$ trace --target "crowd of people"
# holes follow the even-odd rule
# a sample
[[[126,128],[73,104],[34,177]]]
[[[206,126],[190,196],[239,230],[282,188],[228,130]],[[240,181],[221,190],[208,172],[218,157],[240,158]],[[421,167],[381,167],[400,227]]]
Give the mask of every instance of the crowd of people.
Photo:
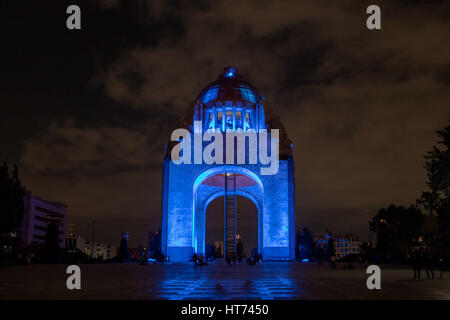
[[[450,256],[442,257],[435,254],[429,249],[419,248],[408,257],[414,273],[414,279],[421,280],[422,276],[421,274],[424,269],[427,279],[433,280],[436,278],[442,278],[442,276],[446,271],[450,271]],[[258,254],[256,250],[253,250],[251,256],[247,258],[244,254],[238,255],[234,255],[231,257],[225,257],[225,261],[228,265],[245,261],[250,265],[254,265],[262,262],[262,257]],[[206,265],[214,259],[212,258],[206,259],[201,255],[194,254],[192,260],[195,265]],[[333,270],[337,270],[337,257],[333,255],[328,259]],[[342,269],[356,269],[350,261],[341,261],[342,265]],[[360,255],[358,261],[363,269],[365,267],[369,264],[366,257]],[[321,256],[317,259],[317,264],[323,264],[325,257]],[[435,270],[439,270],[439,276],[435,275]]]
[[[242,263],[246,261],[248,265],[254,265],[257,263],[261,263],[262,261],[262,256],[261,256],[256,252],[258,251],[252,251],[252,254],[247,258],[245,254],[239,254],[241,255],[233,254],[235,255],[225,257],[225,262],[229,265],[237,263]],[[206,258],[202,255],[193,254],[192,259],[191,261],[196,265],[205,266],[203,265],[208,265],[208,262],[213,262],[215,258],[213,257],[208,257]]]
[[[423,279],[422,271],[424,271],[427,279],[433,280],[437,278],[441,278],[445,272],[450,271],[450,256],[440,256],[436,254],[429,248],[417,248],[409,257],[409,261],[412,268],[413,269],[414,279],[419,280]],[[335,255],[333,255],[328,259],[333,270],[337,270],[337,260]],[[367,266],[368,262],[366,258],[361,255],[358,260],[363,268]],[[349,261],[345,262],[342,261],[343,264],[342,269],[354,269],[353,265]],[[321,265],[324,261],[324,257],[318,258],[317,262]],[[439,275],[435,275],[435,270],[438,270]]]
[[[419,248],[410,256],[410,262],[413,269],[414,275],[414,279],[421,280],[421,271],[425,269],[427,279],[435,280],[435,269],[438,269],[440,271],[439,278],[441,278],[444,273],[450,269],[449,261],[449,257],[440,257],[435,254],[429,249]]]

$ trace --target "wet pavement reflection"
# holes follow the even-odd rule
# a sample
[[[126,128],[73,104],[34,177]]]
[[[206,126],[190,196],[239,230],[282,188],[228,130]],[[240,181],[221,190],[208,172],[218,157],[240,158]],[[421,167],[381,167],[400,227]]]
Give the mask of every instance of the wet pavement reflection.
[[[199,300],[219,299],[223,300],[234,299],[269,300],[276,299],[450,299],[450,275],[444,275],[444,279],[415,281],[411,270],[397,267],[382,266],[381,290],[368,290],[366,284],[368,275],[363,267],[352,270],[332,270],[328,264],[318,265],[314,263],[288,262],[266,262],[252,266],[245,264],[236,264],[228,265],[219,261],[206,266],[196,266],[186,263],[154,264],[148,265],[126,264],[103,264],[81,265],[82,275],[82,290],[68,290],[66,286],[67,274],[65,265],[38,265],[7,267],[2,268],[0,275],[0,299],[138,299]]]

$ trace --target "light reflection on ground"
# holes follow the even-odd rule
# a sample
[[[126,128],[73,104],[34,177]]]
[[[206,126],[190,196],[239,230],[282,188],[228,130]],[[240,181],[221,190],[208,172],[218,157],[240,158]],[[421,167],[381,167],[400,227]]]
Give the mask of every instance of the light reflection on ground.
[[[450,275],[444,275],[444,279],[416,281],[412,279],[412,270],[382,266],[381,290],[368,290],[366,286],[367,275],[364,269],[358,268],[354,270],[333,270],[327,265],[318,265],[314,263],[282,262],[267,262],[253,266],[238,264],[229,266],[219,262],[204,266],[194,266],[190,264],[155,264],[149,265],[119,264],[82,265],[82,290],[67,290],[66,285],[66,265],[42,265],[5,267],[0,270],[0,299],[179,299],[250,299],[254,300],[289,299],[450,299]]]

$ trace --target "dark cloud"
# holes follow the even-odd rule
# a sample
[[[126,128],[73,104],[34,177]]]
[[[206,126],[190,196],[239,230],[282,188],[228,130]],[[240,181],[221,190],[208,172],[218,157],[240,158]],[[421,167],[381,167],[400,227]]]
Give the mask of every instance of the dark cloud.
[[[36,174],[57,175],[66,176],[76,174],[96,176],[132,170],[142,170],[158,163],[151,163],[151,155],[154,154],[151,138],[139,132],[121,128],[108,127],[90,128],[80,128],[70,124],[61,126],[53,125],[45,132],[33,139],[25,141],[25,147],[22,156],[22,164]]]
[[[365,28],[367,1],[229,1],[101,1],[81,2],[84,20],[82,33],[71,33],[64,29],[64,4],[43,13],[44,20],[32,15],[31,23],[41,26],[41,34],[25,23],[27,14],[19,11],[6,22],[19,28],[7,38],[6,56],[11,62],[4,72],[10,80],[2,90],[7,99],[8,117],[0,120],[3,130],[14,138],[1,140],[22,164],[24,180],[32,190],[38,190],[50,198],[64,200],[71,205],[70,215],[77,221],[98,215],[117,232],[117,220],[130,210],[133,221],[151,221],[155,224],[135,229],[143,234],[148,228],[157,229],[159,221],[160,167],[165,142],[178,118],[203,87],[215,79],[224,66],[234,65],[272,102],[295,145],[297,225],[311,224],[316,230],[328,225],[342,230],[349,227],[366,233],[368,216],[389,203],[410,204],[426,186],[422,156],[436,140],[434,131],[444,126],[449,117],[450,4],[439,1],[379,1],[382,11],[382,31],[370,31]],[[71,181],[75,188],[69,188],[64,174],[76,172]]]

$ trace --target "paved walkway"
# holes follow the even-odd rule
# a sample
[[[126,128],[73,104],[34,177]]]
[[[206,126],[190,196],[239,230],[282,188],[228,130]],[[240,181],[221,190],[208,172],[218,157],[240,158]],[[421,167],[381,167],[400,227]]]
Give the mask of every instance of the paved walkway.
[[[333,270],[327,265],[319,265],[312,263],[267,262],[253,266],[238,264],[229,266],[222,263],[215,263],[202,267],[189,264],[158,264],[141,266],[134,264],[81,265],[82,277],[82,290],[66,290],[66,265],[41,265],[8,267],[0,268],[0,299],[174,299],[178,300],[183,299],[450,299],[450,275],[446,274],[443,279],[416,281],[412,279],[412,271],[408,270],[382,266],[381,290],[368,290],[366,286],[367,275],[364,269],[346,270]]]

